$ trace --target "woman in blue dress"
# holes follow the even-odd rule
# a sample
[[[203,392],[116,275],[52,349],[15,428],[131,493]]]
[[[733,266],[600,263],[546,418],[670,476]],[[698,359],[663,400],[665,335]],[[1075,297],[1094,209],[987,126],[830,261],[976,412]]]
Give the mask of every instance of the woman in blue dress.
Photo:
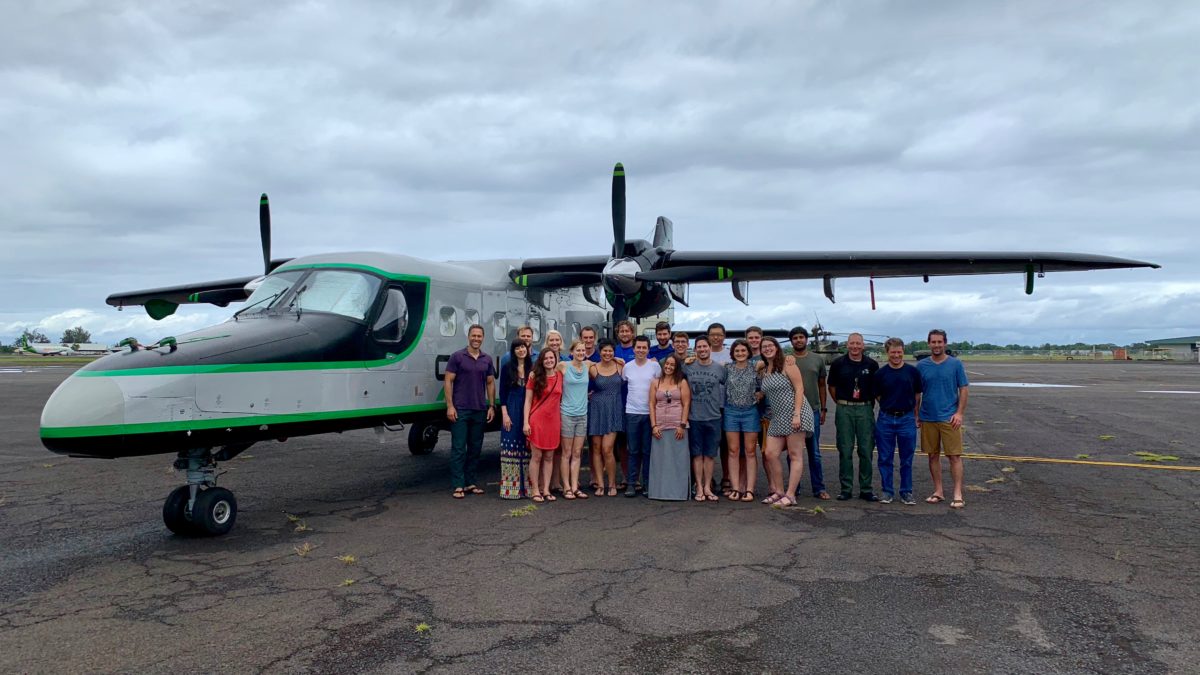
[[[532,362],[528,346],[520,341],[514,341],[503,371],[500,375],[499,396],[501,403],[502,423],[500,460],[501,470],[499,496],[505,499],[521,499],[527,497],[529,490],[528,467],[530,452],[523,429],[524,425],[524,407],[526,392],[526,379],[532,371]]]
[[[624,431],[624,413],[622,367],[615,359],[615,345],[610,339],[600,340],[598,350],[601,360],[591,366],[592,390],[590,395],[588,413],[588,432],[591,441],[593,481],[596,496],[603,496],[607,489],[607,496],[613,497],[617,495],[615,447],[616,435]]]

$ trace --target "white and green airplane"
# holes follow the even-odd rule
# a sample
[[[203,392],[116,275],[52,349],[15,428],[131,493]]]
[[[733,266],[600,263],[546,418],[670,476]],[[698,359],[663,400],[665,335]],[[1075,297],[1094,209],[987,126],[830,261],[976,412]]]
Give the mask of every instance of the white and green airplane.
[[[164,501],[163,516],[168,529],[180,535],[221,535],[232,529],[238,506],[232,491],[217,486],[217,466],[256,443],[361,428],[391,429],[409,424],[408,447],[415,455],[431,452],[446,421],[442,382],[449,355],[465,346],[467,328],[475,323],[485,327],[484,351],[496,357],[506,352],[519,326],[532,325],[536,339],[555,328],[569,341],[590,324],[606,335],[616,320],[657,315],[676,301],[686,305],[688,283],[724,283],[744,303],[751,280],[821,279],[831,302],[836,277],[895,277],[1023,273],[1027,294],[1043,272],[1148,267],[1153,263],[1095,255],[1011,252],[734,252],[695,252],[674,250],[672,221],[659,217],[651,241],[625,239],[625,173],[618,163],[613,174],[612,208],[614,241],[611,251],[596,256],[437,262],[394,253],[333,253],[281,260],[270,258],[270,213],[265,193],[260,202],[263,275],[115,294],[106,299],[111,306],[139,305],[158,320],[187,303],[246,304],[223,323],[145,346],[126,339],[127,350],[96,359],[62,382],[45,405],[41,419],[40,439],[50,451],[78,457],[109,458],[171,453],[187,480]]]
[[[65,345],[44,344],[30,343],[23,334],[18,341],[18,347],[21,352],[31,354],[46,356],[66,356],[75,354],[75,351]]]

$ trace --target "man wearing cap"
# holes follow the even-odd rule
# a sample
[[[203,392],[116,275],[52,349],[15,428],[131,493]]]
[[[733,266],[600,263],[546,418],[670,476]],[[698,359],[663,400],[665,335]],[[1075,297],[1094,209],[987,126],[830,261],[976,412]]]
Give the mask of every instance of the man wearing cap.
[[[879,368],[878,363],[864,353],[864,339],[860,333],[850,333],[847,342],[847,353],[834,361],[829,368],[828,389],[837,406],[835,415],[836,433],[839,461],[840,492],[837,499],[843,501],[851,498],[854,484],[854,457],[856,445],[859,462],[858,475],[859,497],[866,501],[880,501],[873,492],[872,452],[874,448],[874,408],[875,396],[873,375]]]
[[[795,363],[802,376],[804,392],[814,413],[814,433],[805,439],[808,461],[810,479],[813,496],[822,500],[829,500],[830,496],[824,485],[820,440],[821,425],[825,422],[827,413],[826,403],[827,397],[827,368],[823,357],[807,349],[809,335],[807,329],[798,325],[790,331],[789,338],[792,346]]]

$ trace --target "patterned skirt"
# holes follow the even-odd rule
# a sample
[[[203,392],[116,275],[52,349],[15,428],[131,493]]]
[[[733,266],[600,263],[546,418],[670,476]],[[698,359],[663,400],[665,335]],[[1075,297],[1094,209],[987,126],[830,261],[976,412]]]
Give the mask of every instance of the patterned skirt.
[[[530,490],[530,485],[528,473],[528,466],[531,454],[523,435],[518,432],[519,439],[502,433],[500,453],[500,471],[499,496],[504,499],[522,499],[528,497]]]

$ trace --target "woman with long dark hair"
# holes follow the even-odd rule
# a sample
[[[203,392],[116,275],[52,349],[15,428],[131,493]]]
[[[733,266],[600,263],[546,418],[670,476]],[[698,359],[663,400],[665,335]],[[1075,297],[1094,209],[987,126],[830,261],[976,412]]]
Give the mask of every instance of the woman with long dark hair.
[[[524,429],[524,416],[526,393],[526,380],[532,374],[533,363],[528,345],[518,340],[510,346],[509,355],[500,374],[499,395],[502,418],[500,461],[501,472],[499,490],[500,497],[506,499],[521,499],[528,496],[530,483],[527,476],[530,453]]]
[[[769,484],[771,493],[762,503],[786,507],[796,504],[796,492],[802,475],[805,450],[804,438],[813,431],[813,412],[804,395],[802,377],[794,362],[787,360],[777,340],[772,337],[764,337],[761,344],[762,361],[759,365],[761,376],[761,388],[767,399],[771,416],[763,446]],[[786,449],[789,458],[790,471],[784,486],[780,455]]]
[[[533,367],[532,376],[527,378],[527,391],[524,413],[524,431],[529,441],[532,456],[529,469],[532,486],[532,501],[539,503],[558,499],[549,491],[555,456],[561,440],[561,413],[560,408],[563,389],[563,377],[558,371],[558,353],[552,349],[546,349],[540,354]]]
[[[661,374],[650,386],[650,422],[653,439],[651,445],[649,483],[646,494],[650,499],[673,500],[687,500],[689,495],[690,471],[690,452],[687,439],[688,417],[691,400],[690,388],[683,370],[683,362],[673,353],[662,359]]]

